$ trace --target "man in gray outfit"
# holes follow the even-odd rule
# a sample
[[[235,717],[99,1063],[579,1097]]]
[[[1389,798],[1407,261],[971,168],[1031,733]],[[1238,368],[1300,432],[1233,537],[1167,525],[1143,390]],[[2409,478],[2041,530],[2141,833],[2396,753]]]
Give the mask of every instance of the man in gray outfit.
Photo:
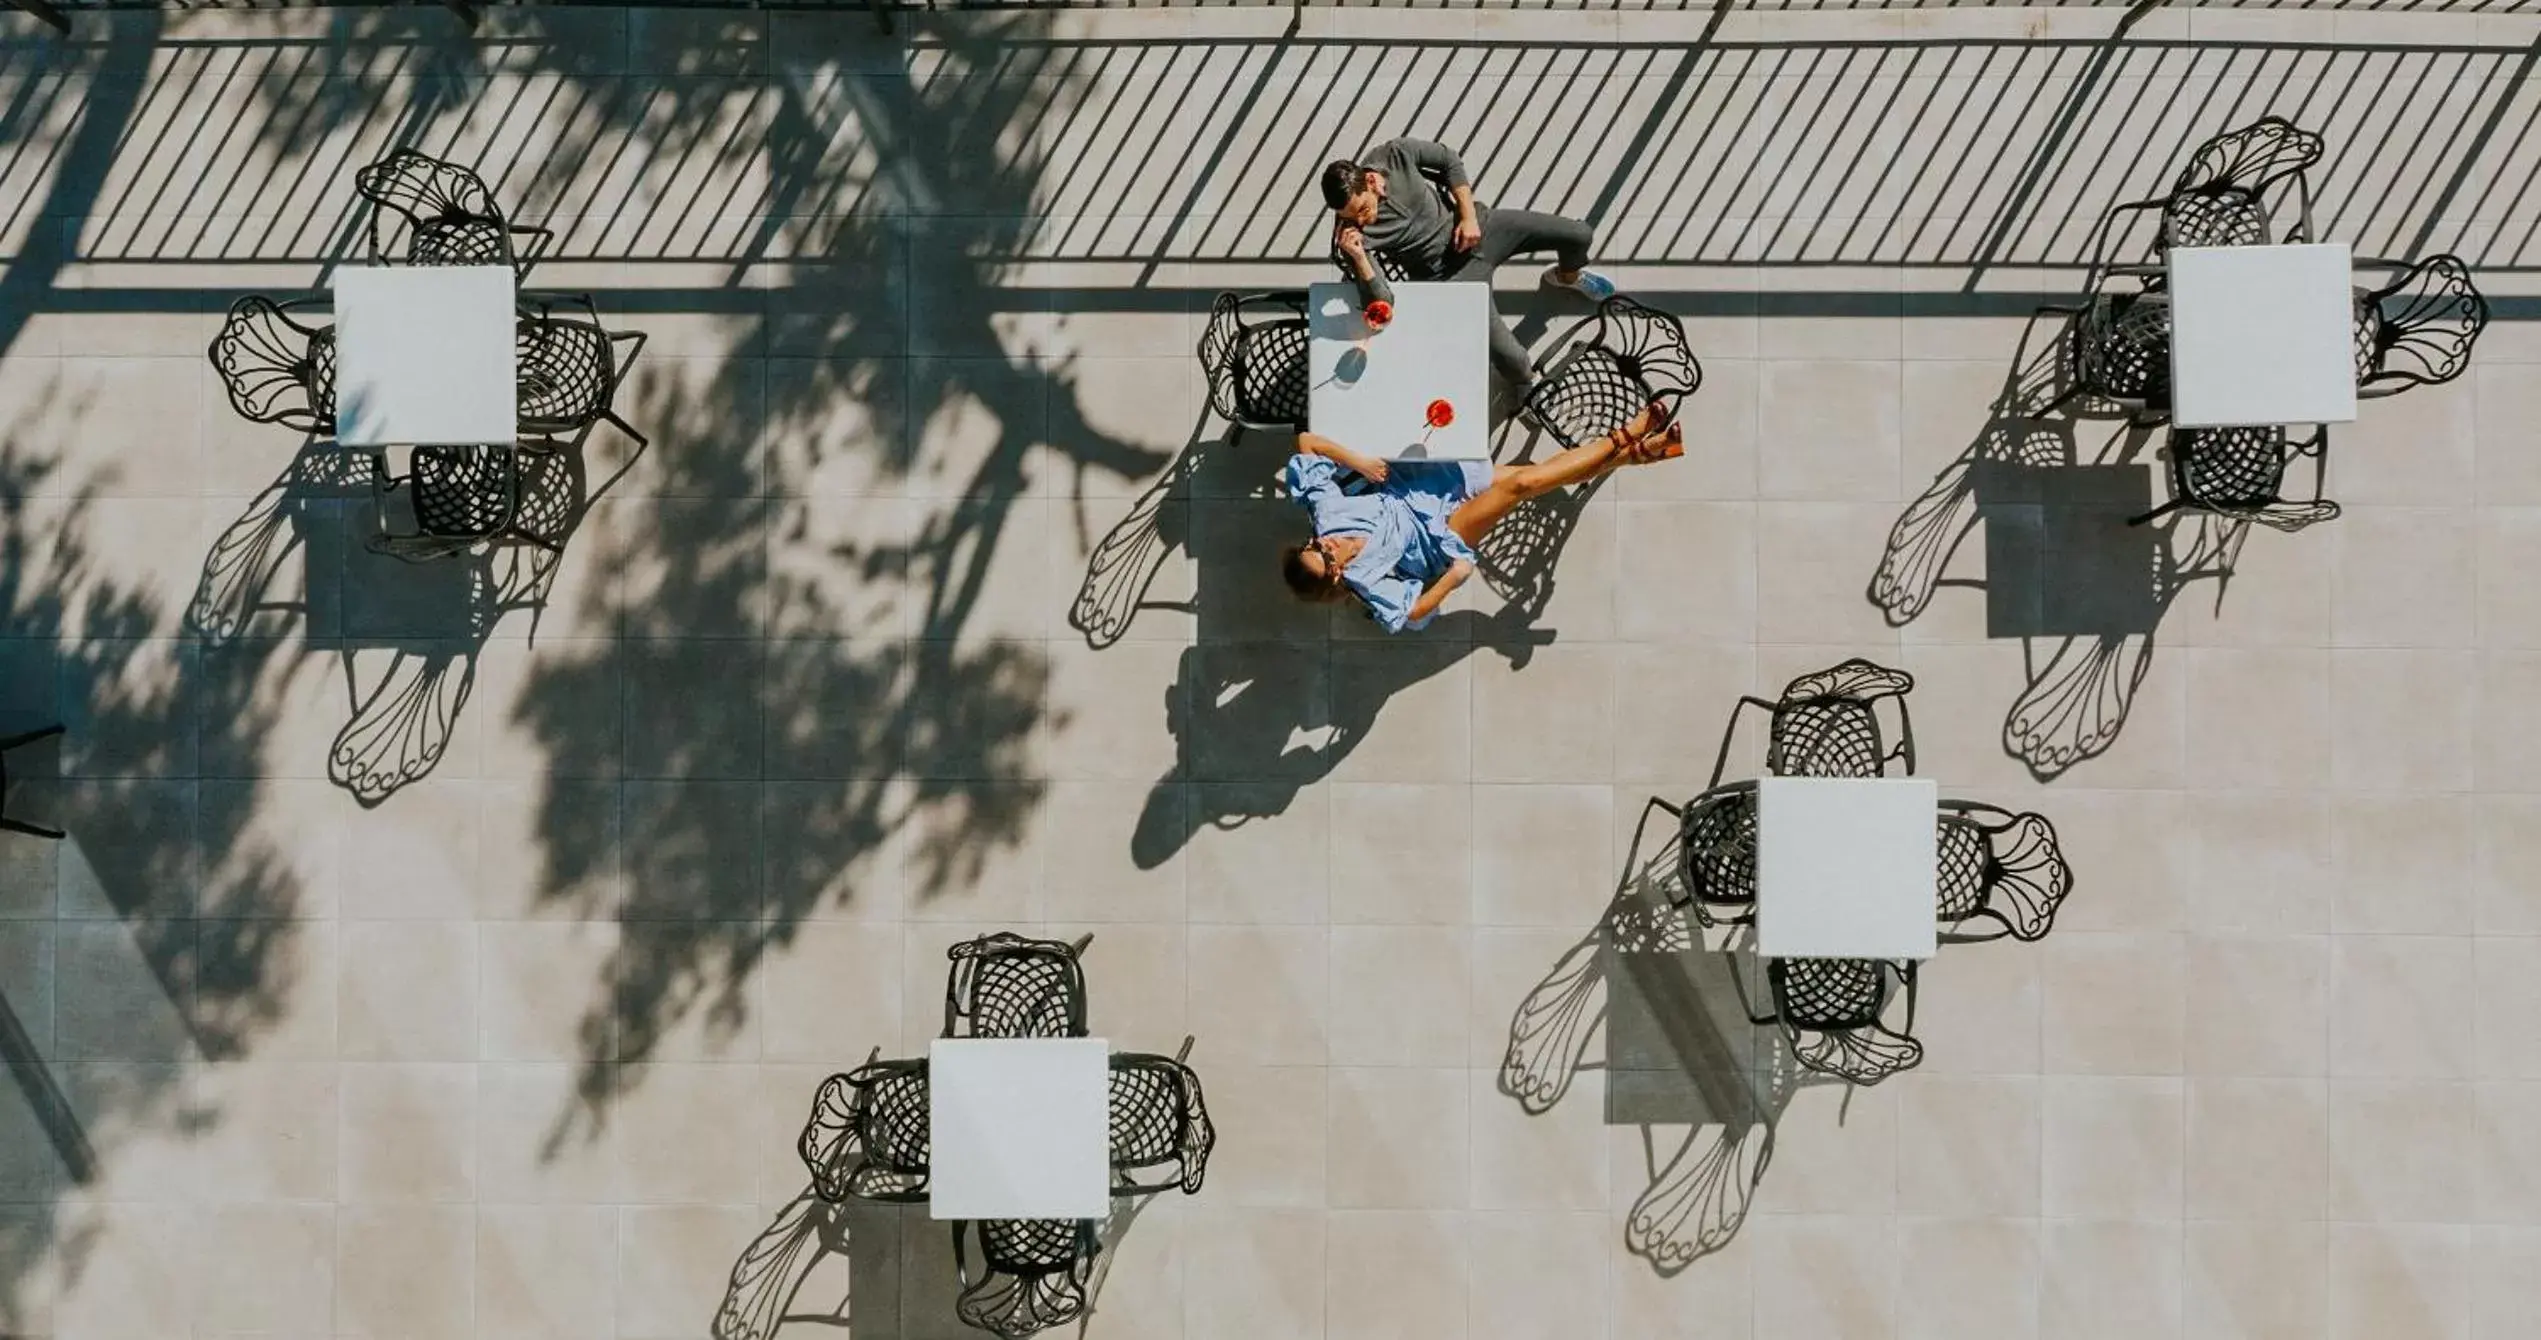
[[[1543,273],[1542,284],[1601,301],[1615,291],[1611,281],[1585,269],[1593,232],[1588,224],[1549,214],[1513,209],[1494,209],[1475,201],[1467,170],[1454,153],[1435,142],[1401,137],[1370,148],[1357,159],[1329,163],[1320,179],[1323,196],[1336,215],[1334,246],[1357,282],[1362,302],[1393,299],[1377,258],[1384,258],[1412,279],[1446,279],[1489,283],[1497,266],[1519,254],[1552,250],[1557,262]],[[1522,397],[1536,375],[1530,355],[1494,311],[1490,332],[1491,361],[1510,395]]]

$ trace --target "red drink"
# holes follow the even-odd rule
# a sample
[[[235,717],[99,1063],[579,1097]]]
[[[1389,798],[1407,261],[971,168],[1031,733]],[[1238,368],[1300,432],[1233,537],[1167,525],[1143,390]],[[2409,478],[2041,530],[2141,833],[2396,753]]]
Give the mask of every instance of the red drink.
[[[1426,410],[1427,422],[1434,428],[1442,428],[1450,425],[1454,420],[1454,410],[1452,404],[1443,398],[1431,401]]]
[[[1363,312],[1363,320],[1372,329],[1381,329],[1390,323],[1394,313],[1390,302],[1383,300],[1376,300],[1368,303]]]

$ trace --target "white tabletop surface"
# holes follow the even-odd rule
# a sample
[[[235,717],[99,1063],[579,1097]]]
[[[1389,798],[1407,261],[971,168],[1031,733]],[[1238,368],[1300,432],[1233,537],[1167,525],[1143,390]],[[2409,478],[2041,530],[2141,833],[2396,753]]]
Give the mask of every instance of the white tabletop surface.
[[[1937,952],[1936,785],[1925,779],[1826,779],[1770,777],[1758,781],[1757,950],[1766,957],[1927,959]]]
[[[2353,349],[2353,268],[2350,248],[2343,243],[2170,249],[2166,255],[2172,322],[2172,420],[2185,427],[2346,422],[2356,419],[2356,385]]]
[[[1080,1219],[1104,1217],[1109,1207],[1109,1046],[1105,1039],[962,1039],[933,1040],[929,1052],[930,1138],[929,1215],[938,1220],[1029,1218]]]
[[[345,445],[510,443],[517,437],[516,277],[508,267],[345,266],[336,272],[333,284],[337,345],[337,437]]]
[[[1372,332],[1363,320],[1355,284],[1328,281],[1309,286],[1309,422],[1313,431],[1367,454],[1386,459],[1490,459],[1488,323],[1492,319],[1490,286],[1471,282],[1394,283],[1394,318],[1383,330]],[[1456,416],[1448,427],[1432,430],[1427,421],[1427,407],[1436,399],[1448,400]]]

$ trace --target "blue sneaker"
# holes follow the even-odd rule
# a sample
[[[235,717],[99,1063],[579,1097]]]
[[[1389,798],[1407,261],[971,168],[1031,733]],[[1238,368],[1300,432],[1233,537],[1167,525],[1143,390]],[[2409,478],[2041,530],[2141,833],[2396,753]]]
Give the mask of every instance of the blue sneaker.
[[[1540,282],[1546,287],[1571,291],[1579,294],[1593,303],[1602,302],[1616,293],[1615,285],[1608,279],[1590,270],[1582,269],[1574,280],[1564,281],[1560,276],[1558,267],[1550,267],[1544,273]]]

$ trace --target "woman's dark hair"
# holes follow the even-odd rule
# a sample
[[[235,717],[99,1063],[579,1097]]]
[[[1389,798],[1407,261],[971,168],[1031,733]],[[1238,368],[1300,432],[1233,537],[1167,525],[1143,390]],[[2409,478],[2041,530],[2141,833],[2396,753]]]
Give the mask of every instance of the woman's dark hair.
[[[1289,587],[1301,600],[1324,601],[1333,598],[1336,588],[1329,570],[1319,573],[1305,565],[1303,558],[1311,547],[1311,542],[1293,545],[1282,553],[1282,576]]]
[[[1322,194],[1329,208],[1337,211],[1364,188],[1367,169],[1352,161],[1344,159],[1330,162],[1324,170],[1321,179]]]

